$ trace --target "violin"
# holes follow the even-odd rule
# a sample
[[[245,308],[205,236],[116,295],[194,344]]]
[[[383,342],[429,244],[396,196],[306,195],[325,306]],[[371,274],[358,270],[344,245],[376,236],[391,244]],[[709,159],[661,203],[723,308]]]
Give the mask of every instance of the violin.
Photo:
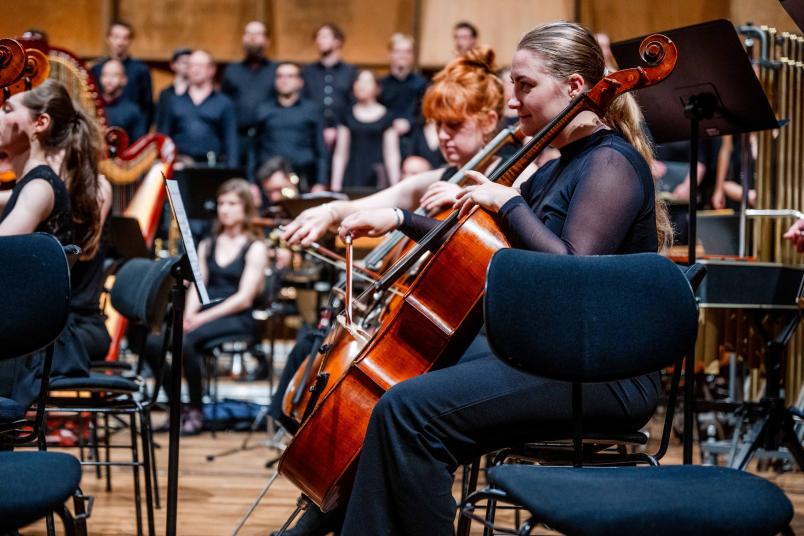
[[[49,64],[46,56],[39,50],[30,48],[26,49],[17,41],[13,39],[0,39],[0,105],[14,94],[28,90],[40,84],[47,78],[49,71]],[[0,158],[0,190],[12,189],[17,178],[14,172],[3,164],[4,158]]]
[[[325,512],[338,508],[349,495],[370,415],[379,398],[396,383],[454,362],[468,346],[482,324],[482,303],[486,268],[494,252],[509,245],[491,213],[476,207],[461,219],[455,210],[393,266],[382,279],[366,291],[369,295],[384,290],[405,274],[426,252],[432,252],[432,257],[421,270],[390,320],[382,325],[344,372],[333,381],[301,425],[279,461],[279,471]],[[658,83],[673,71],[677,58],[677,49],[670,39],[661,35],[651,35],[642,42],[639,53],[649,66],[622,70],[606,76],[592,88],[578,96],[516,154],[492,174],[491,180],[510,185],[575,116],[586,109],[602,116],[612,101],[621,94]]]

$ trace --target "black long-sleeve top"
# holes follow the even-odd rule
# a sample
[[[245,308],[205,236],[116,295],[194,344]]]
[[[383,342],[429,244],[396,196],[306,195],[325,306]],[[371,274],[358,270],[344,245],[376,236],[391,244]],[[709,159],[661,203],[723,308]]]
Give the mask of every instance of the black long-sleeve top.
[[[312,176],[307,177],[308,181],[324,184],[329,184],[329,157],[323,139],[323,120],[320,106],[310,101],[299,98],[292,106],[284,107],[275,99],[259,106],[255,115],[256,137],[255,149],[256,158],[252,159],[257,167],[273,156],[284,156],[298,173],[309,170]]]
[[[275,95],[274,87],[276,68],[276,63],[263,58],[258,63],[252,63],[245,60],[229,64],[224,71],[221,83],[221,91],[231,99],[235,107],[238,129],[241,134],[247,133],[250,128],[256,126],[255,116],[258,106],[262,103],[273,99]]]
[[[333,127],[337,125],[351,103],[352,87],[358,73],[355,66],[344,62],[339,62],[329,68],[320,62],[314,62],[303,67],[302,72],[304,83],[302,97],[317,103],[322,107],[324,120],[324,128]]]
[[[214,90],[210,95],[199,104],[194,104],[188,93],[171,98],[168,102],[164,115],[157,126],[158,131],[171,137],[176,144],[178,153],[192,157],[195,161],[206,162],[208,152],[214,152],[219,162],[224,162],[230,167],[237,167],[239,154],[236,120],[234,107],[229,98]]]
[[[146,119],[141,110],[133,102],[122,96],[112,101],[104,101],[104,109],[110,126],[119,127],[124,129],[132,143],[141,137],[147,132]]]
[[[597,255],[658,251],[658,241],[655,220],[655,198],[653,180],[648,165],[638,152],[618,134],[609,130],[602,130],[564,146],[560,151],[561,157],[547,163],[522,184],[521,194],[506,202],[498,212],[497,219],[513,247],[557,254]],[[404,223],[399,229],[415,239],[419,239],[437,224],[435,220],[405,211]]]
[[[152,86],[150,70],[144,62],[129,57],[122,61],[128,82],[124,88],[123,95],[139,107],[145,118],[146,124],[146,130],[152,124],[154,113],[154,106],[152,94]],[[101,88],[99,84],[102,67],[109,58],[104,58],[94,65],[91,69],[91,73],[95,81],[98,88]]]
[[[409,73],[404,79],[400,79],[390,74],[380,80],[381,91],[378,101],[387,107],[393,118],[404,118],[413,123],[419,117],[421,104],[428,82],[424,77],[416,73]]]

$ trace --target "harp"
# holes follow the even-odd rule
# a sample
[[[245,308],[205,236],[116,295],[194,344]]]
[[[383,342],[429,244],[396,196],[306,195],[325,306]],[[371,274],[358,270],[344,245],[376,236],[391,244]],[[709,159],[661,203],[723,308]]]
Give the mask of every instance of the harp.
[[[83,61],[67,50],[49,45],[44,41],[22,39],[27,47],[39,49],[47,55],[50,65],[50,77],[61,82],[72,96],[88,113],[96,118],[104,134],[105,154],[99,165],[100,172],[104,174],[113,186],[113,213],[135,218],[139,222],[146,244],[150,249],[153,245],[165,197],[162,177],[170,178],[176,155],[175,145],[169,137],[155,133],[150,133],[130,143],[124,131],[108,124],[99,88]],[[107,319],[106,324],[113,341],[106,359],[115,360],[126,325],[125,320],[111,306],[107,299],[104,309]],[[114,282],[111,278],[106,282],[107,288]]]

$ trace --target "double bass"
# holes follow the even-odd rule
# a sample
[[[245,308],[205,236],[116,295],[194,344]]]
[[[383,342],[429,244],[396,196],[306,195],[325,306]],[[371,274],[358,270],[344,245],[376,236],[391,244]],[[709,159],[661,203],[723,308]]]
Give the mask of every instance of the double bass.
[[[384,277],[368,289],[367,293],[382,292],[409,270],[425,252],[433,252],[432,258],[421,270],[392,317],[373,336],[343,374],[329,385],[284,452],[277,469],[325,512],[333,510],[348,498],[371,412],[381,396],[395,384],[433,369],[451,364],[468,346],[482,324],[482,302],[486,268],[494,252],[509,245],[493,216],[478,206],[461,218],[455,210],[390,269]],[[588,110],[602,116],[612,101],[621,94],[657,83],[669,76],[675,66],[677,55],[676,46],[664,35],[651,35],[640,44],[640,54],[648,66],[622,70],[606,76],[592,88],[578,96],[515,155],[491,175],[490,180],[509,186],[578,113]]]

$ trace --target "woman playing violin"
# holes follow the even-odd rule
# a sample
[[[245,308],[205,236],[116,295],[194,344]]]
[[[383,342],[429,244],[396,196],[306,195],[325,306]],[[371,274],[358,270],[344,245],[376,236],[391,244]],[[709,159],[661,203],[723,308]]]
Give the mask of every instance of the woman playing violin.
[[[495,358],[480,335],[456,365],[427,373],[395,385],[380,398],[372,413],[359,462],[354,487],[346,509],[342,534],[452,534],[456,508],[452,493],[453,473],[459,466],[495,449],[532,438],[534,433],[556,432],[569,434],[571,418],[571,385],[531,376],[514,369]],[[640,112],[631,96],[620,96],[603,118],[586,111],[575,117],[553,143],[562,156],[542,167],[516,189],[493,184],[480,174],[473,174],[473,184],[461,191],[457,205],[464,212],[476,204],[493,213],[514,247],[558,254],[593,255],[658,251],[669,234],[665,212],[657,205],[649,165],[651,149],[640,126]],[[578,96],[604,76],[604,57],[592,33],[576,23],[559,22],[539,26],[523,37],[513,58],[511,75],[515,88],[509,106],[516,109],[525,134],[534,135]],[[647,422],[656,408],[659,386],[656,374],[595,386],[585,392],[587,431],[634,431]],[[391,208],[354,213],[342,221],[339,234],[356,236],[384,233],[397,227],[398,216]],[[433,226],[433,220],[404,211],[399,228],[416,239]]]

